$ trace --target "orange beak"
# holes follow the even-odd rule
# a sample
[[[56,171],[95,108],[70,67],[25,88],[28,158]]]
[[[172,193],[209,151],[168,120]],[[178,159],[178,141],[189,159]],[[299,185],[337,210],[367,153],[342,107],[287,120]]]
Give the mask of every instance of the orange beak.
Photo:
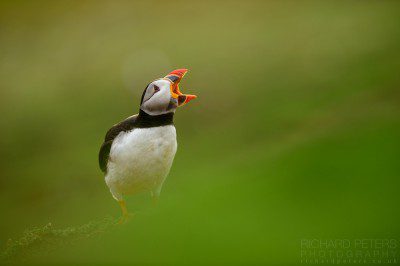
[[[170,88],[172,97],[178,100],[178,106],[181,106],[198,97],[196,95],[184,94],[181,93],[179,87],[179,83],[187,72],[189,70],[185,69],[177,69],[167,74],[164,78],[169,80],[170,82],[171,80],[171,86]]]

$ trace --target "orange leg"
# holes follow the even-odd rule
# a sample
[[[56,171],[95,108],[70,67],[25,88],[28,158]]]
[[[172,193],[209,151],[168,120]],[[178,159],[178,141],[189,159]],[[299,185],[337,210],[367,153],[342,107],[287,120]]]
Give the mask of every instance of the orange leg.
[[[131,216],[131,215],[128,211],[126,206],[126,202],[123,200],[119,200],[118,202],[121,208],[122,212],[122,216],[120,220],[119,219],[119,224],[122,224],[127,222]]]

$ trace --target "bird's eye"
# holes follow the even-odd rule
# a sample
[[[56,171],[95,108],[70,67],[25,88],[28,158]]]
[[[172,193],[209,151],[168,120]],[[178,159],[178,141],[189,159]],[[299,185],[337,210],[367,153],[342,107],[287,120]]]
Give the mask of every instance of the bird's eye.
[[[158,86],[154,85],[154,91],[155,93],[161,90],[160,89]]]

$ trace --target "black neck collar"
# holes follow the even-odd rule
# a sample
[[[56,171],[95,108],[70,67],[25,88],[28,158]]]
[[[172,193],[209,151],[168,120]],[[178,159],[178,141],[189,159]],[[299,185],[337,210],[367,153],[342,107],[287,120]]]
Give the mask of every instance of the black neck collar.
[[[138,116],[135,122],[134,127],[139,128],[146,128],[162,126],[169,125],[173,125],[173,119],[174,113],[172,112],[160,115],[153,116],[148,114],[142,110],[140,108]]]

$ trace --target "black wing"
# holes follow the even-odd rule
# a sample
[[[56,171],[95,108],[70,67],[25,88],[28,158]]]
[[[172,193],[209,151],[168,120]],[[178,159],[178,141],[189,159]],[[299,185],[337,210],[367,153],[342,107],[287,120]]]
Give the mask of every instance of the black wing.
[[[134,128],[134,124],[137,118],[137,115],[132,115],[134,116],[131,116],[119,123],[110,128],[106,134],[104,141],[100,149],[99,154],[99,165],[101,170],[105,173],[107,170],[107,165],[109,157],[110,150],[114,139],[117,137],[120,132],[132,130]]]

